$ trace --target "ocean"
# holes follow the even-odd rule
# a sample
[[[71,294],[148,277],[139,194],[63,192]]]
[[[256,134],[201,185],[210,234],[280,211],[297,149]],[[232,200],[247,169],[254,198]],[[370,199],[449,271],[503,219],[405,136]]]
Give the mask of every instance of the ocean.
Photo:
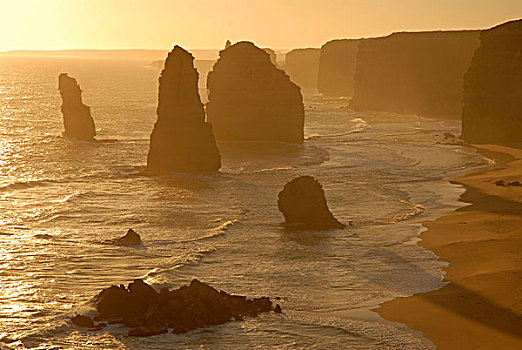
[[[156,119],[157,93],[159,70],[147,66],[148,62],[141,61],[0,57],[0,348],[26,349],[432,349],[434,344],[417,332],[385,320],[372,310],[385,301],[442,287],[443,260],[416,244],[423,222],[431,220],[466,204],[457,201],[463,189],[446,181],[449,177],[489,165],[487,160],[472,149],[444,139],[443,133],[460,134],[460,121],[437,120],[408,115],[354,112],[346,107],[349,101],[305,94],[305,141],[302,145],[277,142],[220,142],[223,166],[218,174],[155,176],[144,173],[150,134]],[[90,299],[106,286],[132,282],[137,277],[155,286],[179,287],[196,278],[226,292],[256,297],[267,296],[281,304],[283,311],[178,335],[170,333],[146,338],[126,337],[126,329],[116,324],[96,332],[78,329],[68,321],[77,312],[93,314]],[[322,183],[331,210],[342,223],[352,223],[346,229],[316,232],[286,232],[282,215],[277,208],[277,194],[288,181],[301,175],[312,175]],[[62,71],[76,78],[84,91],[83,102],[91,107],[100,142],[79,142],[64,138],[57,79]],[[140,234],[145,245],[137,248],[113,246],[103,241],[124,235],[130,227]]]

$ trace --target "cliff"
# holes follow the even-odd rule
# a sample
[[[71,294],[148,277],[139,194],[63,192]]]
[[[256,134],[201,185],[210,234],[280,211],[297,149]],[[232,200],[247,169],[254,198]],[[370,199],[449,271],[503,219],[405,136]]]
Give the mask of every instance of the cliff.
[[[59,89],[62,100],[61,110],[63,115],[64,131],[64,135],[71,138],[87,141],[93,141],[96,134],[94,121],[90,112],[90,107],[83,104],[81,95],[82,91],[75,78],[69,77],[67,73],[61,73],[59,76]]]
[[[159,92],[157,113],[158,117],[150,138],[150,147],[147,162],[147,169],[159,173],[179,172],[200,173],[217,171],[221,165],[221,159],[212,130],[212,126],[205,121],[205,115],[198,91],[198,74],[193,64],[194,58],[191,54],[179,46],[175,46],[166,59],[164,68],[159,79]]]
[[[303,142],[304,110],[300,88],[292,82],[284,72],[273,65],[268,54],[250,42],[239,42],[220,52],[220,57],[209,74],[207,81],[207,86],[209,93],[206,109],[209,122],[213,125],[217,140],[233,141],[274,140],[289,142]]]
[[[317,82],[317,88],[319,92],[326,96],[339,97],[351,97],[353,93],[354,76],[356,68],[356,59],[360,40],[352,39],[343,39],[341,40],[333,40],[324,44],[321,48],[319,63]]]
[[[462,107],[462,93],[463,77],[471,62],[474,50],[478,47],[478,31],[439,31],[437,32],[413,32],[395,33],[389,36],[361,41],[357,58],[357,67],[355,77],[354,95],[349,107],[358,110],[369,110],[428,116],[459,117]]]
[[[296,49],[291,51],[286,54],[284,69],[287,74],[289,75],[291,80],[299,86],[300,86],[303,91],[317,92],[317,80],[319,68],[319,59],[321,54],[321,50],[316,48],[308,48],[304,49]]]
[[[462,138],[470,142],[481,143],[518,142],[522,141],[522,19],[506,23],[481,32],[480,39],[481,45],[475,52],[471,65],[464,78],[464,103],[462,115]]]

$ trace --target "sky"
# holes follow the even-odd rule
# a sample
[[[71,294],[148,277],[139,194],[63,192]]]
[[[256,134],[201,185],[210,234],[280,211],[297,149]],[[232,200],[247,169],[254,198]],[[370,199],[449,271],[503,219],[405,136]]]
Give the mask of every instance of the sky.
[[[0,50],[115,49],[133,48],[168,49],[177,44],[190,49],[221,49],[228,38],[232,41],[247,40],[253,41],[259,46],[277,49],[288,49],[300,47],[320,47],[324,42],[336,38],[355,38],[387,35],[395,31],[443,30],[452,29],[484,29],[512,19],[522,18],[522,0],[0,0]]]

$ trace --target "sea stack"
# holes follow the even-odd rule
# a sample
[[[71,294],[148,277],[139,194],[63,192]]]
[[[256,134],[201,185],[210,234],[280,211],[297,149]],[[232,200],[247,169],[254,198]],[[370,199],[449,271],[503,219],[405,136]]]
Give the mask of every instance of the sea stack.
[[[147,162],[147,168],[151,171],[157,173],[183,172],[188,173],[204,173],[217,171],[221,165],[221,157],[212,130],[212,126],[205,121],[204,109],[198,91],[198,73],[193,64],[194,58],[191,54],[179,46],[175,46],[166,59],[164,68],[159,79],[159,92],[157,113],[158,117],[150,138],[150,147]]]
[[[281,70],[275,67],[267,53],[250,42],[239,42],[220,52],[220,56],[213,69],[208,75],[207,86],[209,93],[209,101],[206,106],[208,121],[213,125],[216,138],[221,141],[249,141],[270,140],[290,142],[303,142],[304,108],[300,88]]]
[[[479,143],[522,142],[522,20],[515,20],[481,32],[480,39],[481,45],[475,52],[471,65],[464,78],[464,103],[462,115],[462,138],[468,142]]]
[[[366,39],[359,43],[354,85],[354,94],[349,106],[355,110],[366,111],[375,111],[436,117],[448,117],[459,118],[462,110],[462,88],[464,75],[470,64],[475,50],[479,44],[479,31],[435,31],[431,32],[406,32],[394,33],[386,37]]]
[[[317,48],[305,48],[303,49],[296,49],[291,51],[286,54],[284,70],[289,75],[291,80],[299,86],[301,87],[302,91],[317,92],[317,81],[319,65],[319,59],[321,54],[321,50]]]
[[[64,129],[64,136],[75,139],[85,141],[94,141],[94,137],[96,134],[94,121],[91,115],[89,106],[82,103],[82,91],[75,78],[69,77],[67,73],[61,73],[59,76],[59,89],[62,100],[61,110],[63,115]]]
[[[361,39],[339,39],[327,42],[321,48],[319,63],[317,82],[317,87],[319,92],[326,96],[337,97],[350,97],[353,95],[354,83],[354,78],[356,67],[358,48]]]
[[[301,176],[288,182],[278,196],[278,208],[283,213],[286,223],[296,227],[300,226],[306,229],[320,230],[337,229],[341,229],[346,226],[338,221],[329,210],[323,189],[321,185],[316,179],[311,176]]]

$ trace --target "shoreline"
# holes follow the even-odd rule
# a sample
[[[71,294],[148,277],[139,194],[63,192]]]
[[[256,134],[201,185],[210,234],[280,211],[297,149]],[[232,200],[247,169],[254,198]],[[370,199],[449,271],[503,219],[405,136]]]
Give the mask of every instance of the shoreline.
[[[505,187],[495,185],[495,181],[502,179],[506,181],[522,180],[522,149],[493,145],[473,146],[482,154],[495,161],[495,165],[452,178],[449,183],[462,185],[466,191],[460,196],[460,202],[469,203],[433,221],[424,221],[423,225],[427,229],[419,235],[419,245],[434,252],[442,260],[450,263],[444,270],[444,286],[436,290],[396,299],[384,303],[374,310],[386,320],[403,324],[413,330],[419,331],[441,349],[522,349],[522,252],[522,187],[514,186]]]

